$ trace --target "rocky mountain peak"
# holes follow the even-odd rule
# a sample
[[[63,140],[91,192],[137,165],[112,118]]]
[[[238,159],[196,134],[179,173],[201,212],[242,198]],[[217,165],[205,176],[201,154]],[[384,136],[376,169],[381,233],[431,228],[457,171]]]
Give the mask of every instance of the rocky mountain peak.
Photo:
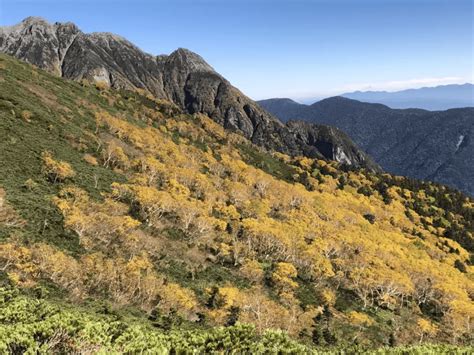
[[[204,113],[226,128],[240,133],[257,145],[291,155],[303,155],[333,159],[334,155],[332,151],[326,155],[320,150],[312,139],[305,139],[305,134],[297,134],[242,93],[219,74],[199,55],[187,49],[180,48],[168,55],[154,56],[144,52],[123,37],[111,33],[103,32],[87,34],[82,32],[72,23],[57,23],[53,25],[41,18],[31,17],[12,27],[5,27],[0,30],[0,52],[6,53],[63,77],[74,80],[85,80],[104,83],[110,87],[133,90],[137,88],[144,89],[159,98],[170,100],[189,113]],[[348,147],[334,135],[329,134],[324,138],[331,141],[343,151]],[[354,158],[347,162],[352,165],[375,168],[352,153]]]
[[[79,31],[78,27],[70,23],[64,24],[57,23],[53,25],[40,17],[28,17],[18,24],[0,28],[0,51],[13,55],[20,59],[38,66],[41,68],[52,72],[61,75],[61,68],[65,53],[65,49],[70,45],[73,39]]]
[[[0,34],[16,37],[23,34],[24,35],[31,34],[34,32],[43,32],[47,30],[51,30],[55,27],[49,23],[44,19],[40,17],[35,17],[31,16],[26,18],[19,23],[11,26],[6,26],[0,27]]]
[[[80,32],[79,28],[78,27],[75,23],[68,21],[66,22],[55,22],[55,26],[67,28],[75,30],[76,32]]]
[[[134,47],[138,50],[140,50],[136,46],[122,36],[109,32],[94,32],[87,35],[89,39],[90,40],[94,42],[99,44],[103,44],[107,45],[111,43],[121,44]]]
[[[31,16],[26,18],[18,24],[16,26],[25,28],[32,27],[40,28],[41,27],[54,27],[54,25],[52,25],[45,19],[41,17],[35,16]]]
[[[187,49],[183,48],[179,48],[172,52],[168,57],[168,63],[174,66],[187,69],[190,72],[215,72],[213,68],[199,55]]]

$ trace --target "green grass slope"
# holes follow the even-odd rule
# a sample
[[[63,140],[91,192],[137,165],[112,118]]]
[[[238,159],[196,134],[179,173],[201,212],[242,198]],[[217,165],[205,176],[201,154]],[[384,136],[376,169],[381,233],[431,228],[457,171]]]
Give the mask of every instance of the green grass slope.
[[[0,353],[70,353],[79,352],[120,353],[395,353],[472,353],[474,317],[474,203],[469,197],[441,185],[353,169],[330,162],[288,156],[259,149],[240,136],[227,131],[203,115],[185,115],[174,105],[143,92],[114,91],[88,84],[63,80],[4,55],[0,55]]]

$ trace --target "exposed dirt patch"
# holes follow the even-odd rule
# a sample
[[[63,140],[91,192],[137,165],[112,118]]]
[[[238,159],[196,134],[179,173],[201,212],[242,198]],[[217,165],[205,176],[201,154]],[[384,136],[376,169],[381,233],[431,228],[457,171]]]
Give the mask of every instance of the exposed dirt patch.
[[[59,111],[60,110],[64,112],[72,112],[68,107],[61,105],[58,101],[56,96],[52,93],[46,89],[38,85],[31,83],[19,82],[18,83],[24,87],[33,94],[38,97],[39,97],[42,102],[52,109]]]

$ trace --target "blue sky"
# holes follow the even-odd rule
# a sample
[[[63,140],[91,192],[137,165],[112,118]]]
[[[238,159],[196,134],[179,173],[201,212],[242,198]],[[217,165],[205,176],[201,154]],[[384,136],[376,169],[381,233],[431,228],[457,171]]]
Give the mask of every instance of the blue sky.
[[[249,96],[255,99],[274,97],[289,97],[300,100],[308,98],[329,96],[352,90],[394,90],[407,88],[474,81],[473,15],[473,0],[246,0],[168,0],[164,1],[127,0],[55,0],[0,0],[0,25],[12,25],[31,15],[41,16],[51,21],[73,21],[85,32],[104,31],[117,33],[127,38],[144,50],[153,54],[169,53],[179,47],[188,48],[200,54],[218,71]]]

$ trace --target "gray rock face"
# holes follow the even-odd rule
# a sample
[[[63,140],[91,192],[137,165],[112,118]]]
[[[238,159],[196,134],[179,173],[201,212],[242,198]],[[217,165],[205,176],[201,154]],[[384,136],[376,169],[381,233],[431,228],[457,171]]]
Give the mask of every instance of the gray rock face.
[[[293,155],[302,155],[335,159],[335,152],[339,152],[338,157],[351,157],[340,161],[358,167],[364,167],[374,170],[381,169],[361,152],[354,154],[355,146],[339,131],[326,131],[325,144],[332,145],[330,149],[319,150],[318,141],[308,137],[321,137],[315,133],[319,128],[306,126],[307,133],[302,134],[302,127],[297,131],[283,124],[233,86],[198,55],[188,50],[180,48],[169,55],[153,56],[144,52],[122,37],[109,33],[84,34],[72,23],[59,23],[51,24],[40,18],[31,17],[14,26],[0,28],[0,51],[11,55],[68,79],[77,80],[101,81],[114,88],[132,89],[139,88],[147,90],[157,97],[171,100],[189,113],[203,113],[208,115],[227,129],[240,132],[254,143],[266,148]]]
[[[0,28],[0,47],[1,51],[12,55],[20,59],[57,74],[61,74],[61,63],[65,53],[65,49],[75,37],[77,30],[74,25],[66,24],[63,25],[64,29],[58,30],[58,26],[49,24],[45,20],[35,17],[28,17],[21,23],[13,26]]]
[[[344,164],[352,165],[352,162],[364,161],[369,165],[376,165],[370,157],[354,144],[348,135],[336,128],[331,126],[313,124],[299,120],[291,120],[286,124],[289,128],[296,136],[307,144],[315,147],[326,156],[333,160],[337,161]]]
[[[262,101],[259,103],[284,122],[289,119],[299,118],[312,123],[332,125],[346,131],[356,143],[387,171],[399,175],[403,175],[420,179],[430,180],[449,185],[474,196],[474,108],[462,108],[443,111],[429,111],[418,109],[392,109],[380,104],[365,103],[341,97],[335,97],[320,101],[312,105],[304,105],[294,102],[289,105],[288,100],[274,99]]]

